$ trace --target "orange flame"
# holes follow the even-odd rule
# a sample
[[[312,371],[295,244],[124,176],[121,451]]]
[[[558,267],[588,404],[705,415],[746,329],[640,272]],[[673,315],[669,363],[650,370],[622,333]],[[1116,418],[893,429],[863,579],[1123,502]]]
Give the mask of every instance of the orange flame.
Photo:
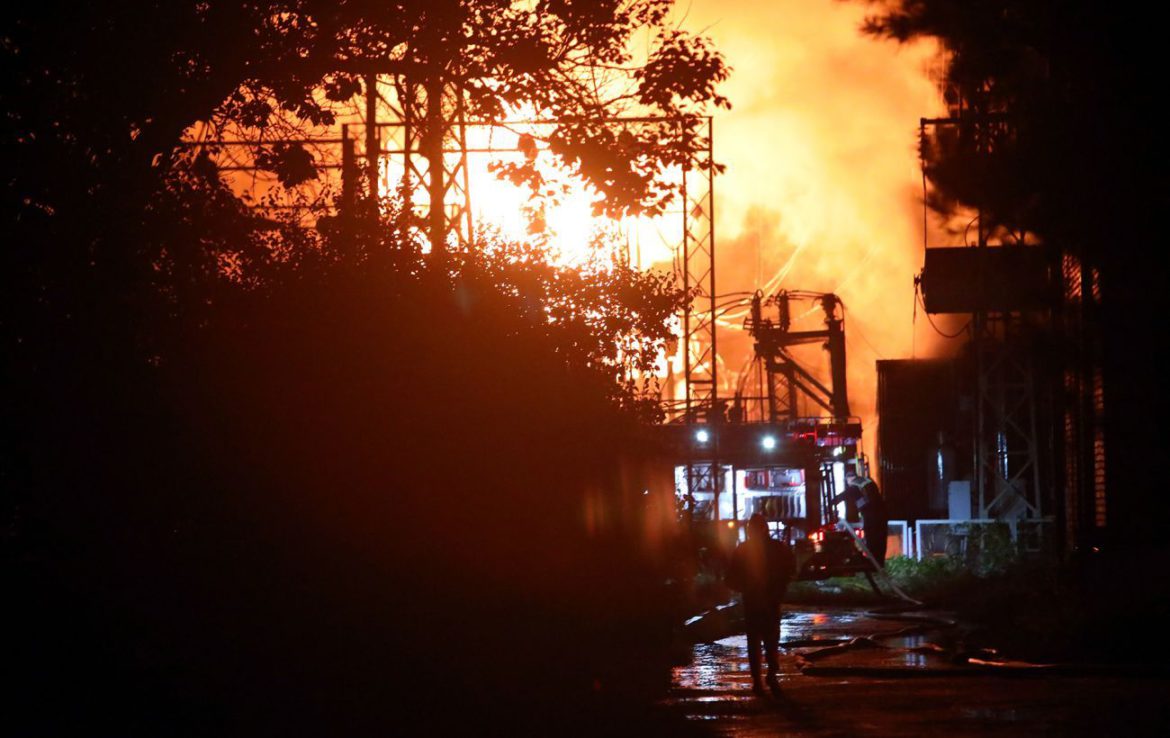
[[[723,90],[735,107],[715,118],[715,154],[728,170],[717,180],[718,291],[796,289],[838,293],[846,305],[850,393],[854,412],[863,417],[870,452],[875,434],[875,358],[902,358],[927,351],[932,332],[912,324],[913,277],[922,264],[923,223],[916,137],[919,117],[936,115],[944,109],[931,72],[938,52],[933,44],[901,47],[862,36],[858,29],[868,8],[829,0],[782,0],[768,4],[739,0],[693,0],[686,24],[710,34],[735,71]],[[750,341],[739,331],[725,330],[720,336],[723,364],[733,372],[750,356]]]

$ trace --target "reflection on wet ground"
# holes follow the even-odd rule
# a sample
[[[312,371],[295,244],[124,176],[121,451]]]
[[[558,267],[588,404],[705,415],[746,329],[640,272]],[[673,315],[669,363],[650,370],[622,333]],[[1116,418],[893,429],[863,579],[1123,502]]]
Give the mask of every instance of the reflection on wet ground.
[[[909,623],[876,619],[857,612],[835,612],[787,612],[781,623],[781,640],[788,667],[781,679],[787,680],[799,676],[799,667],[805,660],[847,656],[850,664],[871,667],[917,667],[950,668],[946,650],[929,639],[926,632],[906,633]],[[692,663],[674,670],[673,683],[676,690],[701,689],[751,690],[751,683],[745,636],[741,634],[694,646]]]
[[[666,706],[708,727],[714,734],[733,736],[780,735],[810,736],[1025,735],[1164,735],[1170,715],[1170,679],[1043,675],[1019,679],[1020,671],[990,673],[957,663],[947,627],[928,619],[917,624],[854,611],[796,611],[782,619],[781,698],[757,697],[752,693],[745,636],[736,635],[693,646],[693,661],[674,670],[672,691]]]

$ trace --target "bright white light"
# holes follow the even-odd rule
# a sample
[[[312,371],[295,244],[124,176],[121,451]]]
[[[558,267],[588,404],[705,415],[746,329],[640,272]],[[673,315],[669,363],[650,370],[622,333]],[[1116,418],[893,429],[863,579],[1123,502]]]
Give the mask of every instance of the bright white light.
[[[846,486],[846,479],[845,475],[846,467],[845,462],[837,461],[832,463],[832,473],[834,484],[834,488],[838,494],[844,491]],[[846,516],[846,506],[844,501],[837,504],[837,514],[839,519],[844,519]]]
[[[766,450],[771,450],[775,449],[776,445],[776,438],[771,435],[765,435],[761,440],[761,446]]]
[[[833,456],[838,457],[843,455],[845,450],[843,446],[836,446],[833,450]]]
[[[698,429],[695,434],[695,438],[698,443],[703,444],[707,443],[710,439],[710,433],[705,429]]]

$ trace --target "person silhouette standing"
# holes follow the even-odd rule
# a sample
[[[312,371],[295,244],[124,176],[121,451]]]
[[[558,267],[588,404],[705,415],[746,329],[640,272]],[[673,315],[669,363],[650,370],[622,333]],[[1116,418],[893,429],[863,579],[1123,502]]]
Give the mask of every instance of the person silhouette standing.
[[[758,696],[764,693],[764,682],[761,678],[761,643],[768,667],[766,684],[774,694],[779,694],[778,670],[778,650],[781,601],[795,570],[795,558],[789,546],[771,537],[764,517],[757,512],[751,516],[746,527],[746,540],[735,549],[728,567],[726,579],[729,586],[742,593],[742,603],[748,643],[748,653],[754,691]]]

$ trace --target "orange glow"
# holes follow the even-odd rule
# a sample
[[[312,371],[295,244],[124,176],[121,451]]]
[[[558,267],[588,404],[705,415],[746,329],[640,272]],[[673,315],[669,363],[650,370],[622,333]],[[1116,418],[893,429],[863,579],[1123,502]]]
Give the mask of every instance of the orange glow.
[[[944,111],[931,73],[937,51],[931,43],[904,47],[863,37],[858,30],[868,7],[834,0],[786,0],[765,4],[736,0],[695,0],[678,9],[678,22],[712,37],[735,71],[723,90],[735,107],[715,115],[715,157],[728,168],[716,181],[718,292],[795,289],[838,293],[845,305],[851,403],[866,428],[865,445],[872,454],[875,435],[875,359],[926,355],[937,348],[937,338],[923,322],[912,323],[913,277],[921,266],[923,237],[920,173],[915,146],[918,119]],[[487,175],[485,163],[480,174],[472,167],[473,210],[480,219],[497,224],[507,235],[525,235],[524,193]],[[589,252],[589,235],[599,224],[590,216],[588,195],[579,190],[547,218],[549,245],[562,251],[562,263],[578,264]],[[646,267],[671,268],[670,233],[680,216],[677,211],[660,219],[623,222],[616,230],[629,246],[632,261]],[[720,395],[731,396],[751,351],[751,341],[740,328],[746,309],[731,309],[720,319]],[[670,362],[681,394],[682,346]],[[814,327],[820,313],[804,317],[804,327]],[[827,373],[827,361],[809,368]]]
[[[497,178],[488,168],[486,160],[469,162],[469,185],[471,196],[473,220],[478,226],[497,227],[504,236],[518,240],[540,239],[546,242],[555,263],[573,266],[581,266],[597,255],[592,247],[594,237],[600,230],[615,225],[612,221],[592,215],[592,195],[582,186],[571,187],[557,202],[546,206],[537,214],[527,191]]]
[[[912,324],[913,276],[922,265],[923,225],[916,133],[919,118],[944,112],[931,72],[937,55],[933,43],[903,47],[862,37],[858,28],[869,7],[835,0],[779,0],[771,4],[736,0],[695,0],[677,7],[672,22],[711,37],[735,71],[720,92],[731,99],[734,109],[715,113],[714,157],[728,168],[716,181],[717,290],[723,293],[761,289],[770,294],[781,288],[837,293],[845,304],[851,405],[864,422],[866,450],[872,454],[875,424],[875,359],[930,355],[939,340],[924,320]],[[593,252],[591,244],[598,233],[606,233],[636,266],[670,270],[681,223],[680,206],[657,219],[628,219],[620,223],[592,217],[592,193],[561,178],[570,189],[543,212],[543,228],[532,229],[532,206],[525,191],[497,179],[488,169],[492,154],[469,154],[467,175],[472,219],[477,226],[493,226],[511,238],[533,238],[548,244],[561,264],[606,263],[614,254]],[[751,351],[751,339],[739,328],[746,308],[732,308],[719,319],[719,395],[731,397]],[[490,134],[468,130],[470,148],[516,148],[516,132],[498,129]],[[385,194],[394,192],[402,178],[402,156],[386,156],[382,162],[382,187]],[[338,120],[350,123],[359,159],[364,155],[360,99]],[[659,372],[681,397],[682,345]],[[382,128],[382,146],[401,147],[400,129]],[[257,188],[255,177],[235,176],[233,182]],[[414,206],[425,211],[425,192],[417,192]],[[394,88],[383,82],[379,93],[390,99]],[[827,360],[809,369],[827,375]]]
[[[669,268],[675,246],[681,236],[681,216],[678,205],[659,217],[628,217],[618,220],[593,215],[593,205],[597,195],[580,181],[557,170],[553,158],[538,140],[550,130],[546,125],[521,125],[506,127],[472,126],[467,131],[467,146],[474,151],[468,157],[468,182],[473,220],[477,228],[493,228],[512,239],[546,244],[554,263],[578,267],[590,262],[603,266],[627,254],[631,265],[643,269],[655,264]],[[500,179],[491,169],[491,164],[519,160],[522,154],[515,152],[520,133],[532,135],[536,141],[536,165],[548,189],[557,191],[555,198],[531,199],[529,190]],[[508,116],[519,119],[540,118],[533,110],[521,109]],[[489,149],[505,152],[493,154],[479,153]]]
[[[718,291],[797,289],[837,293],[845,303],[850,396],[853,412],[863,417],[867,450],[873,452],[876,394],[875,359],[927,354],[935,335],[923,324],[912,334],[913,275],[921,268],[923,236],[920,171],[917,160],[916,136],[919,117],[942,113],[943,107],[930,73],[936,50],[932,44],[904,47],[863,37],[857,29],[869,8],[863,3],[844,3],[833,0],[780,0],[771,4],[742,0],[696,0],[686,6],[688,28],[706,30],[735,71],[722,90],[732,101],[734,109],[715,115],[715,155],[728,169],[716,182]],[[731,311],[720,333],[721,395],[732,395],[737,372],[751,354],[751,340],[737,328],[742,317]]]

